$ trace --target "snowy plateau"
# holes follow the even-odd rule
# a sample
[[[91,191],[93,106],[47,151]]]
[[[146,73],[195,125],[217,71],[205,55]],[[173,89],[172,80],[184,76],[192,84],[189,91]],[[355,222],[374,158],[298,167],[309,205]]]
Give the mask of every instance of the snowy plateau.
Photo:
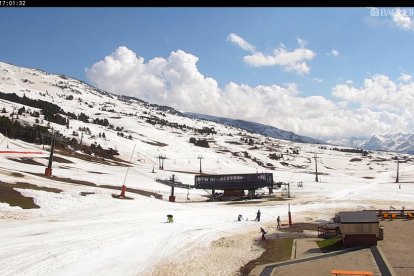
[[[40,108],[1,98],[0,115],[22,125],[39,126],[61,134],[62,139],[73,139],[86,147],[97,146],[105,150],[111,149],[119,155],[108,158],[78,150],[69,143],[65,150],[56,145],[51,177],[45,177],[50,151],[50,144],[42,145],[40,136],[28,141],[13,138],[12,133],[3,132],[5,126],[1,126],[0,143],[0,275],[237,275],[240,267],[261,255],[263,249],[247,239],[249,232],[257,239],[261,225],[274,233],[277,215],[286,223],[289,203],[294,222],[327,222],[339,211],[353,211],[361,209],[388,209],[392,206],[414,210],[414,159],[410,154],[371,151],[367,154],[345,151],[340,147],[315,143],[299,143],[250,132],[240,128],[202,119],[190,118],[171,108],[148,103],[141,100],[108,93],[66,76],[49,74],[40,70],[24,68],[0,62],[0,92],[4,95],[16,95],[21,99],[41,100],[61,107],[63,118],[71,117],[64,125],[45,120]],[[273,173],[274,182],[290,183],[290,198],[286,197],[283,188],[277,189],[270,196],[268,190],[259,190],[263,198],[241,201],[237,204],[225,201],[208,201],[211,191],[175,188],[175,202],[168,202],[172,188],[154,180],[169,179],[172,175],[181,183],[192,185],[201,165],[204,174]],[[239,234],[246,243],[234,248],[224,246],[220,249],[217,240]],[[126,194],[131,200],[114,199],[111,194],[119,194],[123,182],[127,188]],[[31,199],[35,208],[24,208],[18,205],[22,198]],[[201,147],[189,142],[191,138],[208,141],[209,147]],[[258,208],[262,213],[262,220],[258,222],[253,220]],[[318,166],[319,182],[315,182],[315,159]],[[397,157],[399,161],[399,184],[395,183],[397,170]],[[168,213],[174,216],[174,223],[166,223]],[[251,220],[236,221],[239,213]],[[6,200],[8,194],[16,196],[16,201]],[[83,120],[78,119],[83,112]]]

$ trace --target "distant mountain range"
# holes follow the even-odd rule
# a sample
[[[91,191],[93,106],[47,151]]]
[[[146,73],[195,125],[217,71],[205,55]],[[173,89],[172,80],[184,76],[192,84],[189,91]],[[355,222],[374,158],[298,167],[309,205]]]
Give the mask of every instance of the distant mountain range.
[[[292,132],[285,131],[271,126],[265,125],[258,123],[246,121],[213,116],[195,113],[187,112],[183,114],[191,118],[207,120],[239,128],[248,131],[268,136],[273,138],[291,141],[301,143],[321,144],[325,144],[326,142],[309,137],[303,136],[298,135]]]
[[[356,148],[361,148],[367,150],[388,151],[392,151],[402,153],[414,154],[414,134],[406,134],[399,133],[395,134],[379,135],[374,135],[369,138],[358,138],[354,137],[341,139],[337,140],[329,140],[328,143],[344,146]]]

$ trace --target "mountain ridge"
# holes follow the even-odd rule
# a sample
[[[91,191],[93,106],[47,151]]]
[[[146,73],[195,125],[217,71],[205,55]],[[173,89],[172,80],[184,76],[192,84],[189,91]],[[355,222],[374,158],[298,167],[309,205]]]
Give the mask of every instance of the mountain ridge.
[[[188,116],[191,118],[202,119],[224,124],[243,129],[248,131],[278,139],[284,140],[301,143],[320,144],[325,144],[325,142],[320,140],[315,139],[310,137],[298,135],[292,132],[279,129],[275,127],[254,122],[247,121],[239,119],[233,119],[222,117],[215,116],[196,113],[190,112],[184,112],[184,115]]]

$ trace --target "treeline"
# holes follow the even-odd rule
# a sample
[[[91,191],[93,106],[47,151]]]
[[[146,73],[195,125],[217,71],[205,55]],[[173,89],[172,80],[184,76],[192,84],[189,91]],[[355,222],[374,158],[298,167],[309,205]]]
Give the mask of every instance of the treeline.
[[[208,141],[205,139],[197,139],[193,137],[190,137],[189,142],[194,144],[196,146],[208,148],[210,147]]]
[[[13,102],[22,104],[28,106],[38,108],[42,110],[47,110],[52,113],[54,114],[59,113],[65,114],[65,113],[59,106],[49,102],[41,100],[34,100],[29,98],[24,95],[23,97],[19,97],[17,94],[13,93],[12,94],[8,93],[4,93],[0,92],[0,98],[6,100]]]
[[[20,124],[20,122],[16,120],[12,121],[8,117],[2,116],[0,118],[0,131],[3,135],[9,137],[7,138],[19,139],[29,143],[34,143],[38,142],[39,143],[43,140],[43,144],[51,144],[51,136],[52,136],[49,132],[47,127],[38,125],[32,125],[34,126]],[[62,145],[60,141],[57,144],[60,146],[64,146],[67,142],[64,142]]]
[[[15,120],[11,121],[8,117],[2,116],[0,118],[0,131],[3,135],[13,139],[19,139],[26,142],[31,143],[43,144],[50,145],[52,138],[53,134],[50,133],[48,127],[37,125],[22,125],[19,121]],[[93,154],[98,157],[108,158],[112,158],[116,155],[119,155],[118,151],[111,148],[107,149],[103,149],[99,144],[92,144],[89,146],[84,145],[80,145],[75,138],[68,138],[57,132],[56,131],[55,147],[58,148],[66,149],[70,146],[75,150],[80,150],[89,155]]]
[[[177,129],[185,130],[185,129],[194,131],[195,133],[204,134],[210,135],[217,134],[217,133],[213,127],[194,128],[186,125],[184,124],[180,124],[173,122],[169,122],[168,120],[161,118],[161,119],[155,116],[148,117],[146,116],[140,116],[141,119],[145,119],[145,122],[154,125],[160,124],[158,125],[162,126],[166,126]]]
[[[341,148],[342,149],[335,147],[330,149],[332,150],[344,152],[355,153],[359,153],[363,155],[363,156],[367,156],[369,153],[369,152],[362,149],[357,149]]]
[[[41,113],[44,115],[44,119],[48,121],[62,125],[68,125],[69,121],[68,118],[61,116],[59,113],[73,118],[74,116],[76,119],[76,115],[72,113],[68,113],[68,114],[57,105],[46,101],[40,100],[35,100],[28,98],[24,93],[23,97],[19,97],[17,94],[13,93],[12,94],[0,92],[0,98],[6,100],[28,106],[36,108],[41,109]],[[23,107],[18,110],[18,113],[20,115],[26,111],[24,107]],[[39,112],[34,112],[31,116],[39,117]]]

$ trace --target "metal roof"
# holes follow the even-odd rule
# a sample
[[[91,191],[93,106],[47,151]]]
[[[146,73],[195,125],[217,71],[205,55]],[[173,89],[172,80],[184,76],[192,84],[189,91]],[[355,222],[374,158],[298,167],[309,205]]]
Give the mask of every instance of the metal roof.
[[[376,211],[352,211],[350,212],[339,212],[340,222],[344,224],[348,223],[378,223],[378,219],[376,213]]]

